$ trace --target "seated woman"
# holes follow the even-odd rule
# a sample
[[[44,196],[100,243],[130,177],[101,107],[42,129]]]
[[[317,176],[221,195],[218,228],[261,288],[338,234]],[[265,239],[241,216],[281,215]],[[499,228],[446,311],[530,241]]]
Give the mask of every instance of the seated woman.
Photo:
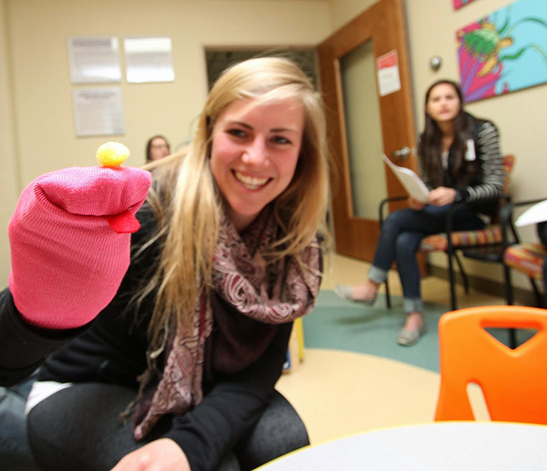
[[[334,289],[340,297],[372,305],[376,298],[380,284],[384,283],[392,263],[396,261],[404,297],[404,309],[407,314],[406,322],[396,338],[400,345],[409,346],[415,344],[427,329],[422,315],[423,307],[420,288],[420,272],[416,257],[421,241],[425,236],[441,232],[445,229],[445,217],[451,203],[464,203],[454,211],[454,230],[480,230],[496,209],[496,200],[503,190],[504,178],[503,164],[499,149],[498,132],[493,122],[476,118],[463,111],[463,97],[459,86],[452,81],[441,80],[430,86],[425,97],[425,127],[421,137],[418,152],[422,178],[430,190],[427,203],[421,203],[410,197],[409,207],[389,214],[384,223],[367,280],[358,286],[338,286]]]
[[[320,101],[309,80],[293,62],[279,58],[260,58],[237,64],[223,74],[212,89],[200,117],[196,135],[184,156],[174,155],[148,165],[154,179],[146,202],[137,214],[142,228],[133,235],[131,264],[114,298],[82,334],[51,355],[42,366],[28,403],[29,442],[40,468],[47,470],[125,471],[130,470],[247,470],[309,443],[305,427],[291,405],[274,389],[286,358],[292,321],[313,309],[322,276],[321,242],[326,239],[325,218],[328,200],[328,173],[324,117]]]
[[[146,147],[146,162],[149,163],[153,161],[159,160],[167,156],[171,153],[170,148],[170,144],[164,136],[160,135],[152,136],[147,142]]]

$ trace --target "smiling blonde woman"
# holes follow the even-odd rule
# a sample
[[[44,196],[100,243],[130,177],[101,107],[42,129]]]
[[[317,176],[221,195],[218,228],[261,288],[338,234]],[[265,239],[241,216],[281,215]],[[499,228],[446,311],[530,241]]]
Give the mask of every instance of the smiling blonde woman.
[[[147,202],[137,214],[142,229],[133,236],[131,265],[116,296],[85,333],[54,354],[45,363],[31,395],[40,396],[28,416],[30,443],[39,465],[46,470],[136,471],[141,470],[247,470],[309,443],[305,427],[294,409],[274,388],[284,365],[293,320],[312,310],[322,278],[322,243],[327,237],[325,222],[329,192],[324,117],[320,100],[308,79],[292,61],[281,58],[259,58],[240,63],[227,70],[212,88],[199,120],[195,137],[186,151],[147,165],[154,178]],[[53,386],[57,391],[45,397],[40,393]]]

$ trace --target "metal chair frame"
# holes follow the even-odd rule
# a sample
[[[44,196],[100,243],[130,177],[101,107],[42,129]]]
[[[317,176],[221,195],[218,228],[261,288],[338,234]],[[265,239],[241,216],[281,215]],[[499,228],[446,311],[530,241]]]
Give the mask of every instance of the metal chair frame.
[[[538,199],[516,202],[510,201],[500,209],[500,215],[503,238],[505,242],[504,247],[504,251],[510,246],[516,244],[520,244],[521,240],[518,232],[514,224],[514,207],[529,206],[545,200],[545,198],[542,199]],[[506,292],[506,300],[508,305],[514,305],[514,296],[511,278],[511,274],[512,268],[504,263],[505,283],[508,288]],[[547,306],[535,279],[531,277],[528,277],[533,291],[537,300],[537,307],[547,307]]]
[[[446,215],[446,229],[447,247],[445,252],[447,256],[450,293],[450,302],[451,310],[457,310],[456,280],[456,276],[454,268],[454,259],[462,276],[465,292],[469,294],[469,280],[457,251],[462,251],[464,256],[486,262],[500,263],[505,268],[503,261],[503,253],[509,241],[504,237],[502,243],[490,244],[483,244],[460,246],[453,246],[452,234],[459,231],[453,231],[453,217],[454,211],[466,203],[453,203]],[[380,229],[384,221],[385,206],[389,203],[408,199],[408,196],[400,196],[383,199],[380,204],[379,213]],[[482,258],[475,254],[471,255],[468,249],[475,249],[477,248],[490,248],[492,251]],[[385,288],[386,292],[386,303],[388,308],[391,308],[391,302],[389,288],[389,284],[386,278]],[[511,279],[505,276],[505,282],[504,286],[506,298],[512,291],[506,281]],[[498,199],[501,201],[510,201],[509,195],[503,195]]]

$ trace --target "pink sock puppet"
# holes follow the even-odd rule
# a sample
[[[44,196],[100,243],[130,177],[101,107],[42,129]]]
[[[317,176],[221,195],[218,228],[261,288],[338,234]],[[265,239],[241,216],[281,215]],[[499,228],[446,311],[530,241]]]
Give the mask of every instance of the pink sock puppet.
[[[8,282],[16,307],[27,322],[38,327],[54,329],[67,329],[79,327],[88,323],[113,299],[130,264],[130,234],[140,227],[134,215],[144,202],[151,182],[151,173],[140,169],[120,166],[115,162],[112,167],[77,167],[60,170],[41,176],[27,186],[20,197],[16,210],[9,224],[12,268]]]

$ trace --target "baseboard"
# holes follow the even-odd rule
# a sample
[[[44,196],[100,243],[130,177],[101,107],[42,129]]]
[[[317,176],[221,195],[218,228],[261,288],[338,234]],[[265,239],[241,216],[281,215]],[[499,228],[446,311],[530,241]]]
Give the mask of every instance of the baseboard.
[[[503,299],[506,299],[504,284],[478,276],[467,274],[469,282],[471,288],[489,295],[498,296]],[[517,304],[521,304],[527,306],[537,306],[537,299],[532,289],[528,290],[518,287],[514,287],[513,290],[514,302]],[[448,281],[449,277],[448,269],[432,265],[429,265],[429,275],[437,277]],[[460,273],[456,272],[456,282],[463,286],[463,280]]]

